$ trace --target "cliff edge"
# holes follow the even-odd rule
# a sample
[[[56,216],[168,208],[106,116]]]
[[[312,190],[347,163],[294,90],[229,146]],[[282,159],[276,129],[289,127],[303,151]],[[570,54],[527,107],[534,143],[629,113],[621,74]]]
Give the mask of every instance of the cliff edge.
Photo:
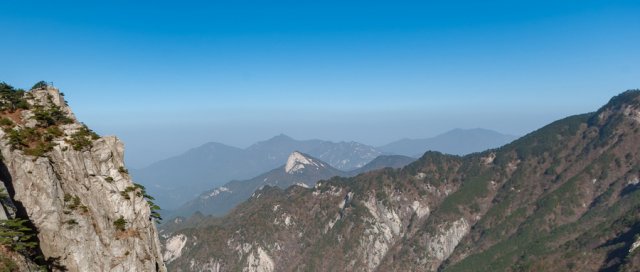
[[[114,136],[100,137],[77,120],[58,89],[42,84],[27,92],[19,91],[4,83],[0,100],[1,112],[0,150],[3,156],[0,165],[0,179],[6,188],[8,198],[2,203],[7,218],[27,219],[37,235],[37,250],[49,271],[167,271],[162,259],[154,221],[155,214],[151,196],[146,195],[143,187],[132,182],[123,160],[124,145]]]

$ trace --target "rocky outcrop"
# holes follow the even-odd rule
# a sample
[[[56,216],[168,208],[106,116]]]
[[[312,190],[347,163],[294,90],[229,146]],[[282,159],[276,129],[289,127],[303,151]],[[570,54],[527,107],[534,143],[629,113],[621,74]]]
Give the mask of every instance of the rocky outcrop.
[[[185,246],[187,242],[187,237],[184,235],[180,234],[170,238],[166,243],[163,258],[165,261],[170,262],[178,258],[182,255],[182,251]]]
[[[32,108],[58,109],[68,120],[57,127],[62,133],[48,140],[52,143],[52,149],[39,156],[30,155],[10,144],[7,135],[11,130],[0,131],[0,148],[3,157],[2,165],[5,169],[2,180],[9,189],[12,199],[23,215],[28,217],[37,229],[40,248],[45,258],[56,261],[58,267],[71,271],[166,271],[161,255],[157,234],[149,205],[143,194],[143,188],[132,183],[123,161],[124,146],[115,136],[92,138],[87,146],[80,146],[72,140],[81,131],[87,131],[86,127],[77,121],[58,89],[47,87],[30,91],[26,95]],[[19,117],[13,117],[17,129],[39,128],[33,110],[22,110]]]
[[[468,223],[464,218],[455,221],[448,226],[448,224],[444,224],[439,228],[439,232],[431,237],[427,241],[427,249],[425,252],[427,256],[422,262],[428,265],[430,271],[435,271],[441,263],[447,259],[461,240],[467,235],[470,227]]]
[[[202,228],[172,231],[191,220],[170,223],[165,229],[165,260],[170,268],[179,271],[202,271],[212,267],[225,271],[377,271],[379,266],[396,246],[416,231],[423,221],[429,217],[430,210],[429,206],[441,200],[445,192],[455,189],[455,184],[441,184],[437,187],[425,188],[423,196],[408,186],[404,193],[393,187],[390,179],[395,170],[387,169],[376,172],[360,175],[351,182],[341,182],[340,178],[324,181],[311,188],[293,186],[284,191],[276,187],[267,187],[256,192],[248,202],[237,208],[228,221],[230,228],[214,225],[209,229],[207,220],[196,224]],[[370,178],[381,175],[385,181],[383,187],[368,188]],[[180,257],[174,258],[178,242],[187,236],[189,240],[184,246],[180,245]],[[445,163],[455,169],[459,164],[454,159]],[[402,177],[413,179],[416,173],[405,173]]]

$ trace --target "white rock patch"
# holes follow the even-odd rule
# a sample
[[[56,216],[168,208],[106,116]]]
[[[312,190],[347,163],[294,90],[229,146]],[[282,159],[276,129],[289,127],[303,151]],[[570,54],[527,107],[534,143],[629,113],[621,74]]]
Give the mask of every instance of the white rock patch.
[[[247,265],[243,270],[243,272],[274,272],[274,262],[270,256],[261,247],[257,247],[257,252],[253,252],[248,256]]]
[[[419,219],[430,213],[430,210],[428,206],[422,206],[419,201],[415,200],[417,201],[413,201],[412,206],[413,211],[415,212]]]
[[[363,239],[360,242],[360,246],[366,260],[368,271],[373,271],[380,263],[397,237],[401,236],[402,223],[399,217],[393,209],[389,209],[380,203],[378,203],[374,197],[370,197],[364,204],[370,213],[372,217],[367,219],[371,226],[365,230]]]
[[[481,160],[483,164],[487,165],[492,164],[496,157],[496,155],[495,153],[491,153],[485,157],[482,157]]]
[[[427,175],[425,173],[419,172],[421,173],[417,173],[415,176],[415,179],[421,180],[425,178],[426,178]]]
[[[623,113],[630,118],[637,122],[640,122],[640,111],[639,111],[631,106],[632,105],[627,105],[629,106],[626,106]]]
[[[226,187],[220,187],[214,190],[209,194],[203,197],[204,199],[217,196],[218,195],[224,192],[232,193],[233,192]]]
[[[283,214],[274,218],[273,224],[282,226],[287,227],[291,226],[295,224],[291,216],[286,213],[283,213]]]
[[[218,260],[215,260],[212,258],[200,268],[199,271],[217,272],[221,272],[222,270],[222,266]]]
[[[325,235],[328,231],[332,229],[340,218],[339,215],[335,215],[337,216],[332,220],[330,220],[327,224],[324,229],[324,230]]]
[[[178,234],[168,239],[165,246],[165,251],[163,257],[165,262],[169,263],[182,256],[182,252],[187,242],[187,237],[183,234]]]
[[[629,253],[633,252],[636,248],[640,247],[640,239],[639,239],[635,241],[632,245],[629,251]]]
[[[469,223],[463,218],[459,219],[447,225],[447,227],[443,226],[439,233],[429,238],[427,245],[427,253],[428,259],[435,259],[436,262],[431,261],[430,263],[434,264],[433,269],[436,269],[441,262],[447,259],[461,240],[468,232],[470,228]]]
[[[349,201],[353,198],[353,192],[349,192],[343,201],[342,200],[338,206],[340,209],[344,209],[344,208]]]
[[[318,167],[323,166],[323,165],[317,162],[316,162],[300,153],[301,152],[294,151],[288,158],[288,159],[285,165],[285,172],[289,174],[291,174],[299,171],[305,168],[305,166],[309,166],[312,165]]]

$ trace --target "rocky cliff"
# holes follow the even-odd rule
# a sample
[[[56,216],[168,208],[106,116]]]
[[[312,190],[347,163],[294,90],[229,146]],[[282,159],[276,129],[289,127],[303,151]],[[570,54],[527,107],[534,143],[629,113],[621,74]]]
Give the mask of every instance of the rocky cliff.
[[[114,136],[100,137],[76,119],[61,93],[55,88],[43,84],[25,94],[4,85],[3,110],[0,122],[3,128],[0,132],[0,149],[2,153],[1,180],[7,188],[10,204],[4,204],[5,209],[19,218],[28,219],[37,234],[37,250],[44,259],[39,261],[52,270],[85,271],[166,271],[161,255],[150,198],[144,191],[144,187],[134,184],[128,174],[123,161],[124,145]]]
[[[500,148],[461,157],[429,152],[417,161],[399,170],[387,169],[362,174],[352,178],[333,178],[308,189],[296,186],[284,190],[266,186],[224,218],[198,217],[168,223],[163,230],[168,266],[177,271],[597,271],[638,271],[640,267],[640,171],[640,91],[628,91],[614,98],[597,112],[573,116],[555,122]]]

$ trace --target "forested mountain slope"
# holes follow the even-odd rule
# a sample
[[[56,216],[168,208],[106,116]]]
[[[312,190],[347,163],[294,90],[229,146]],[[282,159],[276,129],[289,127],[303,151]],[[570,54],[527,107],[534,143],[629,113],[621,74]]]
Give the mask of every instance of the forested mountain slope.
[[[295,186],[286,190],[265,187],[223,219],[203,218],[194,221],[172,222],[163,234],[166,243],[165,259],[175,271],[197,271],[214,268],[224,271],[246,270],[253,271],[606,271],[638,271],[640,267],[637,235],[640,231],[640,115],[640,91],[635,90],[615,97],[597,112],[573,116],[552,123],[501,148],[461,157],[428,152],[417,161],[399,170],[387,169],[365,173],[352,178],[334,178],[309,189]]]

